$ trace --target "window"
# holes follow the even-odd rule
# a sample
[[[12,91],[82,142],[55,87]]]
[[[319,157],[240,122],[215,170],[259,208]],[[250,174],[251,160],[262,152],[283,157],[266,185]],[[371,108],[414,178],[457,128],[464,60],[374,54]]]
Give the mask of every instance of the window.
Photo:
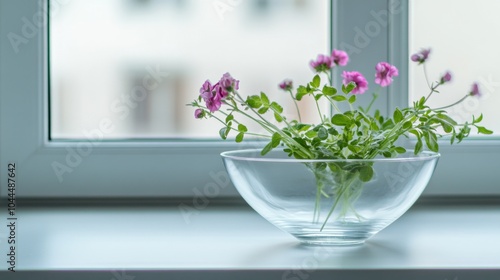
[[[9,162],[17,162],[19,173],[18,197],[124,197],[193,196],[205,186],[214,182],[219,182],[218,197],[237,196],[236,191],[227,186],[219,153],[225,150],[243,147],[232,143],[216,141],[204,141],[123,139],[127,134],[120,135],[120,141],[76,141],[80,136],[65,135],[65,130],[55,131],[54,137],[60,141],[49,141],[49,119],[57,118],[49,108],[56,101],[48,98],[49,81],[49,77],[47,7],[34,1],[0,1],[0,36],[7,39],[1,40],[0,55],[0,158],[2,171],[6,169]],[[386,0],[333,0],[331,6],[331,34],[333,47],[347,50],[351,55],[350,68],[360,70],[368,77],[374,75],[374,65],[381,60],[387,60],[400,67],[400,77],[388,93],[382,94],[376,105],[384,112],[396,106],[405,106],[409,101],[408,57],[413,47],[409,42],[414,31],[411,24],[414,1]],[[500,152],[500,142],[493,136],[487,139],[473,139],[462,145],[450,147],[444,143],[440,144],[443,157],[426,193],[430,195],[483,195],[500,194],[496,186],[495,169]],[[130,10],[123,13],[136,13],[135,9],[150,9],[143,2],[155,5],[163,1],[139,1],[121,0],[130,4]],[[110,124],[99,122],[88,132],[99,140],[104,139],[104,132]],[[176,9],[184,9],[175,7],[184,1],[164,1]],[[60,5],[79,1],[52,0]],[[54,13],[60,10],[54,5],[49,12]],[[363,102],[369,99],[369,95],[359,99]],[[221,3],[236,3],[240,1],[221,1]],[[130,75],[136,77],[135,71],[130,71]],[[144,134],[149,138],[157,134]],[[290,1],[297,4],[305,1]],[[310,50],[314,55],[318,50]],[[163,138],[167,134],[158,133]],[[457,68],[457,74],[462,70]]]
[[[423,47],[432,47],[432,60],[428,68],[429,77],[436,79],[442,76],[446,70],[452,70],[453,80],[451,84],[442,88],[442,92],[430,99],[432,106],[441,107],[460,99],[469,91],[473,82],[478,82],[482,93],[481,98],[470,98],[465,102],[448,110],[459,123],[471,120],[473,114],[477,116],[482,112],[485,116],[482,124],[500,135],[500,124],[497,120],[499,116],[497,104],[500,104],[500,94],[495,94],[500,88],[500,72],[495,62],[500,60],[499,48],[500,42],[496,36],[491,36],[491,30],[498,30],[500,26],[496,11],[500,8],[500,2],[492,0],[472,2],[464,0],[458,1],[446,0],[438,1],[424,0],[422,1],[412,1],[410,7],[410,51],[417,51]],[[428,89],[421,67],[410,67],[410,91],[412,99],[421,96],[422,92],[427,93]],[[453,10],[443,15],[443,11],[453,6]]]
[[[112,124],[112,129],[102,135],[106,139],[168,138],[214,138],[220,125],[215,119],[203,123],[193,118],[193,109],[185,106],[197,96],[201,84],[208,78],[215,80],[228,71],[235,77],[241,80],[241,93],[245,95],[263,91],[283,103],[292,105],[290,98],[278,90],[277,84],[287,76],[298,82],[306,82],[312,73],[306,64],[315,53],[327,52],[329,44],[329,1],[290,1],[286,0],[242,1],[209,1],[123,0],[119,1],[85,0],[72,0],[50,15],[49,43],[51,114],[50,125],[51,139],[85,139],[91,129],[97,127],[100,121],[105,120]],[[315,121],[317,115],[311,114],[306,120]]]

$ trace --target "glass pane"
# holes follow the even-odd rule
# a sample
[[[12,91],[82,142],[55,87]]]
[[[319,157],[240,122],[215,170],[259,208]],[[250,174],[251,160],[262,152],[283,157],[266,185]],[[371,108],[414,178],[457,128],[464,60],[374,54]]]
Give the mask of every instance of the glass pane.
[[[193,119],[193,108],[184,106],[198,96],[200,86],[208,78],[212,81],[218,80],[224,72],[229,72],[240,81],[240,94],[245,95],[255,94],[264,91],[287,107],[294,108],[288,95],[279,91],[277,85],[285,78],[291,78],[296,83],[304,83],[313,77],[308,62],[318,54],[328,51],[330,6],[328,1],[286,0],[227,0],[215,1],[193,0],[73,0],[65,2],[50,16],[51,139],[80,139],[88,137],[98,128],[106,139],[145,138],[170,138],[215,137],[220,126],[216,121],[201,121]],[[314,114],[304,118],[310,122],[317,121]],[[314,106],[310,103],[303,106]]]
[[[447,70],[451,70],[453,77],[452,83],[441,88],[439,94],[434,94],[430,100],[431,107],[439,107],[450,104],[466,95],[471,89],[472,83],[478,82],[482,96],[478,98],[470,98],[459,105],[448,110],[458,122],[463,122],[472,119],[472,115],[478,116],[482,112],[485,116],[483,125],[500,135],[500,112],[498,108],[500,101],[500,68],[496,65],[500,58],[500,39],[495,34],[495,30],[500,30],[500,21],[498,17],[498,11],[500,7],[500,1],[494,0],[478,0],[474,1],[464,0],[413,0],[410,6],[410,52],[413,53],[422,48],[432,47],[431,55],[427,68],[429,78],[431,82],[439,79]],[[410,93],[411,101],[429,93],[421,67],[413,63],[410,67]]]

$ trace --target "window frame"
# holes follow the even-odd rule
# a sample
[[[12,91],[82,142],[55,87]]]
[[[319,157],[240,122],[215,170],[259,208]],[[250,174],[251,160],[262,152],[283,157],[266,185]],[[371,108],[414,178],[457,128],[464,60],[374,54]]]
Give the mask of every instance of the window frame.
[[[240,144],[218,141],[49,141],[48,25],[42,25],[31,38],[26,37],[16,53],[8,37],[11,33],[20,34],[24,23],[23,18],[30,19],[40,13],[47,23],[47,15],[43,9],[49,0],[0,1],[0,33],[1,39],[0,58],[0,162],[1,190],[7,190],[7,167],[9,163],[17,163],[17,198],[88,198],[195,197],[201,195],[212,197],[239,197],[238,193],[229,183],[219,154],[225,150],[264,146],[259,141]],[[333,48],[341,48],[343,43],[353,43],[354,27],[364,26],[372,20],[370,12],[387,10],[394,5],[400,5],[402,12],[389,14],[387,26],[382,28],[379,35],[372,38],[367,51],[351,55],[350,67],[358,70],[370,77],[376,62],[385,59],[398,66],[401,75],[387,93],[381,93],[376,106],[384,112],[391,108],[408,105],[408,97],[397,93],[408,92],[408,2],[399,0],[331,0],[332,15],[331,34]],[[425,194],[429,196],[450,195],[500,195],[500,189],[495,188],[495,163],[500,154],[500,142],[497,137],[486,140],[470,140],[456,147],[441,143],[442,158]],[[59,167],[60,172],[67,171],[58,177],[54,171],[54,166]],[[0,195],[5,196],[7,191],[2,191]]]

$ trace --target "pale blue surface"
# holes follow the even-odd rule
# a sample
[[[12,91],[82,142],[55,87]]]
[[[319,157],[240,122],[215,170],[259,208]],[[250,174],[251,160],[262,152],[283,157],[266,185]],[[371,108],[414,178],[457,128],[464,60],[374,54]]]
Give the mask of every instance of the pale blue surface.
[[[193,213],[187,223],[178,207],[82,208],[19,208],[18,213],[17,253],[19,270],[151,270],[203,269],[218,270],[251,270],[272,269],[287,270],[300,268],[328,270],[361,269],[407,269],[500,268],[500,206],[439,206],[419,205],[411,210],[400,219],[368,241],[365,245],[350,247],[308,247],[300,245],[293,237],[277,229],[247,207],[214,207]],[[5,242],[1,242],[1,254],[5,253]],[[1,236],[6,237],[5,227],[1,227]],[[5,271],[5,262],[1,262],[0,270]]]

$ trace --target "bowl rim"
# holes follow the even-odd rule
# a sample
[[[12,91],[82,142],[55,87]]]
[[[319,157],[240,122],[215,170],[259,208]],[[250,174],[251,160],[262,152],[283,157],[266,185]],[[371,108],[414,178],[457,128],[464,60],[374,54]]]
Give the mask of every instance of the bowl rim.
[[[414,155],[413,152],[415,150],[407,150],[407,154],[411,152],[411,156],[391,158],[358,159],[304,159],[286,158],[266,157],[262,157],[260,153],[262,149],[257,148],[253,149],[246,149],[225,151],[220,154],[222,158],[241,161],[262,162],[275,162],[298,163],[340,162],[404,162],[427,161],[435,159],[440,158],[441,154],[437,152],[427,151],[423,151],[418,155]],[[254,153],[254,156],[240,156],[238,155],[243,153]],[[272,152],[279,150],[280,149],[274,149]]]

